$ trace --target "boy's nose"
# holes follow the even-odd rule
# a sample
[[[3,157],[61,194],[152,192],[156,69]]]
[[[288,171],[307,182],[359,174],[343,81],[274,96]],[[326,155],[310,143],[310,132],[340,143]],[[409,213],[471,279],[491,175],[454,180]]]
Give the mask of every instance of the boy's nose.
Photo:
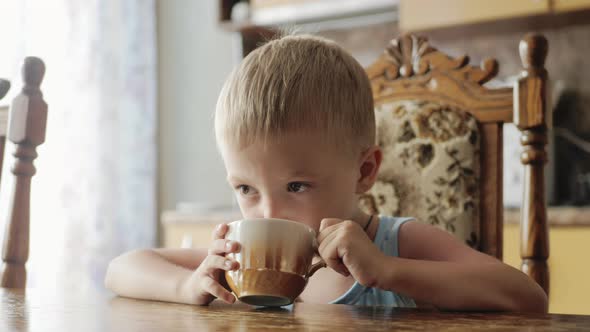
[[[288,219],[284,214],[284,209],[282,209],[280,203],[275,200],[269,199],[267,199],[264,204],[262,214],[264,218],[284,219]]]
[[[281,219],[281,218],[276,210],[271,208],[265,208],[263,212],[263,218],[270,218]]]

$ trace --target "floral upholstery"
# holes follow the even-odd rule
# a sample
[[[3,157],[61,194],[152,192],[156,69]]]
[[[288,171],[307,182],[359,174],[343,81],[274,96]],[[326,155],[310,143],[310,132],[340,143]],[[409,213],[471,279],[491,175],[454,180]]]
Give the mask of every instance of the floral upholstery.
[[[479,237],[479,156],[480,136],[476,120],[467,113],[430,102],[404,101],[379,105],[376,109],[377,135],[378,143],[383,152],[383,160],[377,182],[369,192],[361,197],[360,204],[364,211],[395,216],[411,216],[422,222],[426,222],[449,232],[473,247],[477,246]]]

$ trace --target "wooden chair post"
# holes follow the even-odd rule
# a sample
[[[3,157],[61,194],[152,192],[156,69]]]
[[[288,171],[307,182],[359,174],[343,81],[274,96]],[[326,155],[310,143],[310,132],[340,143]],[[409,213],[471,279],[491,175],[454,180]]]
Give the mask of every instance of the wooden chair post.
[[[37,156],[36,147],[44,142],[45,138],[47,114],[47,106],[39,88],[45,72],[45,65],[39,58],[27,57],[24,62],[22,71],[24,86],[20,94],[15,97],[11,106],[9,118],[8,139],[17,145],[14,153],[15,161],[11,171],[14,176],[13,188],[10,192],[2,257],[3,261],[1,275],[0,286],[8,288],[24,288],[26,284],[26,273],[25,264],[28,258],[29,244],[30,186],[32,177],[36,170],[32,162]]]
[[[547,122],[549,117],[547,98],[547,82],[548,76],[544,66],[548,48],[547,40],[543,36],[531,34],[526,36],[520,43],[519,50],[524,70],[515,85],[514,103],[515,107],[514,122],[521,131],[521,142],[523,149],[521,156],[521,161],[524,166],[524,191],[521,215],[521,246],[522,270],[534,280],[549,294],[549,274],[547,262],[549,254],[549,246],[547,220],[544,178],[544,165],[547,159],[545,148],[547,141]]]
[[[6,134],[7,126],[7,118],[4,106],[0,106],[0,186],[1,184],[1,177],[5,145]],[[10,88],[10,82],[4,79],[0,79],[0,101],[6,94]]]

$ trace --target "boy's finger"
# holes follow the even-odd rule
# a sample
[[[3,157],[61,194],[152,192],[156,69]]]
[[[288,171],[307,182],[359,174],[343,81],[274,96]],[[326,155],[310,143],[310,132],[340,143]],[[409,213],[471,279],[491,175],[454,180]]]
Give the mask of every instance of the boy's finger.
[[[343,222],[339,219],[334,219],[341,221],[332,223],[331,221],[326,223],[327,226],[323,227],[317,237],[318,244],[320,244],[325,241],[325,239],[329,237],[333,234],[337,234],[339,232],[335,232],[339,229],[339,225]]]
[[[228,291],[215,280],[208,276],[204,276],[201,280],[201,285],[202,289],[214,296],[226,302],[227,303],[231,304],[235,302],[235,296]]]
[[[239,268],[239,263],[226,257],[214,255],[208,255],[201,265],[203,266],[202,273],[211,277],[215,271],[222,270],[228,271],[235,270]]]
[[[343,276],[347,277],[350,276],[350,273],[348,269],[345,264],[344,264],[340,262],[336,264],[335,265],[334,270]]]
[[[240,244],[237,242],[224,239],[218,239],[214,240],[211,246],[207,252],[211,255],[219,255],[229,253],[235,253],[240,251]]]
[[[331,226],[339,223],[342,222],[342,219],[334,218],[325,218],[321,221],[320,226],[319,232],[320,230],[320,232],[327,228]]]
[[[344,276],[348,276],[351,274],[350,273],[347,268],[342,262],[340,259],[327,259],[329,260],[324,260],[326,261],[326,265],[334,270],[338,273]]]
[[[320,245],[318,249],[319,254],[324,260],[328,266],[337,272],[345,276],[349,276],[350,274],[347,268],[339,256],[338,251],[338,244],[336,239],[337,235],[336,232],[332,232]]]
[[[326,247],[333,242],[335,242],[338,234],[338,232],[336,232],[336,228],[332,229],[327,229],[325,230],[321,233],[320,234],[317,239],[318,243],[318,253],[323,254],[321,253],[326,253]]]
[[[217,225],[213,233],[213,240],[219,239],[223,239],[228,229],[228,225],[224,223]]]

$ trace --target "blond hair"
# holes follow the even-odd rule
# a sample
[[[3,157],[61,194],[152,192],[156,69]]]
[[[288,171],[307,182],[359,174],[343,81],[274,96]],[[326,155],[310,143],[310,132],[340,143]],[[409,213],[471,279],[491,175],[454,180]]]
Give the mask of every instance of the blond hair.
[[[350,150],[363,149],[373,145],[375,140],[375,121],[371,88],[368,78],[363,68],[357,61],[334,42],[316,36],[304,35],[295,36],[291,35],[271,41],[250,53],[230,75],[223,87],[216,106],[215,129],[218,144],[236,144],[243,148],[258,139],[280,139],[282,134],[295,131],[311,131],[320,130],[324,133],[327,140],[337,142]]]

